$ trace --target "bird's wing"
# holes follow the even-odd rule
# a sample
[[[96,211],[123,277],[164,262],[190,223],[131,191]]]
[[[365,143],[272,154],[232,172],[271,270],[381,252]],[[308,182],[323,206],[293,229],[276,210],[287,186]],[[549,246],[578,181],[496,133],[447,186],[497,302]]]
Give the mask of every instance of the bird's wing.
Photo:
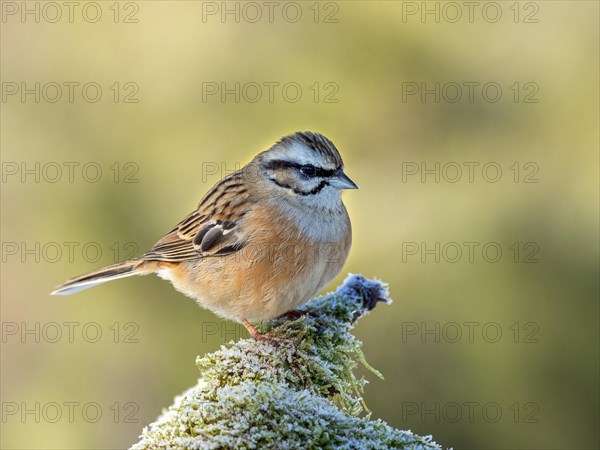
[[[250,196],[240,174],[234,173],[217,184],[205,196],[196,210],[183,219],[178,225],[155,244],[141,259],[145,260],[175,262],[187,261],[210,256],[224,256],[240,250],[245,244],[245,236],[242,218],[247,214],[251,207]]]

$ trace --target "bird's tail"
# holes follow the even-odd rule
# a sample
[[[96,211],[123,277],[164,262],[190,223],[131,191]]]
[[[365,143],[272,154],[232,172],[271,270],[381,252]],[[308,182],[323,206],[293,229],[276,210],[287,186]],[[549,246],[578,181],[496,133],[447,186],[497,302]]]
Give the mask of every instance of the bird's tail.
[[[144,262],[139,260],[131,260],[111,265],[67,281],[54,290],[50,295],[69,295],[105,282],[134,275],[140,275],[148,273],[148,271],[138,269]]]

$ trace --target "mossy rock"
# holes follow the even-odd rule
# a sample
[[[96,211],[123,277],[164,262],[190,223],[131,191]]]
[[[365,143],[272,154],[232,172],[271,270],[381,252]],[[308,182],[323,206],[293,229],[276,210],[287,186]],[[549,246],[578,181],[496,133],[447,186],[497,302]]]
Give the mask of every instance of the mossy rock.
[[[355,377],[353,370],[359,360],[380,377],[379,373],[368,366],[360,349],[361,345],[349,332],[355,322],[381,302],[390,303],[384,283],[351,274],[337,291],[311,301],[303,309],[309,313],[296,320],[277,319],[263,324],[265,331],[271,330],[274,336],[290,340],[297,344],[244,339],[198,359],[201,377],[196,385],[177,398],[172,406],[155,422],[144,428],[140,441],[130,448],[135,449],[382,449],[388,448],[405,449],[442,450],[429,436],[421,437],[407,431],[394,429],[381,420],[372,420],[361,397],[366,380]]]

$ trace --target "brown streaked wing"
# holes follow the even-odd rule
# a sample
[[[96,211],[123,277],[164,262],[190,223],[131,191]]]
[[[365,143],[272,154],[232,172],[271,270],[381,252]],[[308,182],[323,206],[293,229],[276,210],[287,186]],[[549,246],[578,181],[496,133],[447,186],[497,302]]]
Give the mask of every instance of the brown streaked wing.
[[[150,251],[143,255],[141,259],[174,262],[187,261],[209,256],[223,256],[237,251],[243,247],[245,234],[239,220],[250,210],[250,197],[244,185],[240,182],[239,175],[234,173],[217,184],[212,190],[208,192],[200,203],[198,209],[187,216],[170,232],[157,242]]]

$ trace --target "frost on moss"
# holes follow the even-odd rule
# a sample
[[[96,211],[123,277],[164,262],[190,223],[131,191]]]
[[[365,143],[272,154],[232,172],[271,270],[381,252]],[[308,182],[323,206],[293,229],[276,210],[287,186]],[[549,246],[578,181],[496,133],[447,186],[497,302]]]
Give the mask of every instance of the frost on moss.
[[[197,364],[201,371],[201,378],[196,385],[175,399],[174,404],[155,422],[144,429],[139,442],[131,449],[217,449],[228,448],[261,449],[267,448],[284,449],[329,448],[334,449],[381,449],[385,448],[439,450],[439,446],[428,437],[423,437],[392,428],[381,420],[371,420],[361,396],[366,380],[355,377],[353,370],[358,360],[379,376],[378,372],[368,366],[360,349],[361,345],[349,332],[356,320],[374,308],[378,302],[390,303],[384,283],[351,274],[335,292],[313,300],[303,308],[310,313],[295,320],[279,319],[263,323],[263,333],[273,328],[273,336],[295,341],[298,345],[244,339],[198,359]]]

